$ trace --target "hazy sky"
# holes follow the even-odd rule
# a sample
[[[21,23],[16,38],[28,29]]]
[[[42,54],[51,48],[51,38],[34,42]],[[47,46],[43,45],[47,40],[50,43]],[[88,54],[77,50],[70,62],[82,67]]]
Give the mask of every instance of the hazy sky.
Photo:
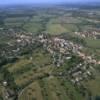
[[[31,3],[54,3],[67,2],[75,3],[76,2],[99,2],[100,0],[0,0],[0,4],[22,4],[26,3],[24,4]]]

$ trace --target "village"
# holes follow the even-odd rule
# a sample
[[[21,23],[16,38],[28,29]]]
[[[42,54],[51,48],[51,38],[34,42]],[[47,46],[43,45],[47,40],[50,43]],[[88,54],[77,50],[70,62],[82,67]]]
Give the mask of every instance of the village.
[[[89,79],[92,79],[96,76],[94,75],[95,69],[95,65],[100,64],[100,61],[98,61],[94,59],[90,56],[86,55],[82,52],[82,50],[84,47],[82,45],[71,42],[73,41],[66,40],[62,38],[60,38],[56,36],[52,37],[47,35],[48,34],[41,34],[37,36],[34,38],[30,32],[30,34],[26,34],[20,33],[13,36],[14,41],[12,43],[12,41],[7,43],[7,47],[4,49],[3,47],[3,50],[0,50],[1,54],[1,56],[8,57],[6,58],[9,62],[9,58],[10,60],[16,58],[18,59],[20,57],[21,53],[25,49],[22,49],[28,47],[28,52],[34,48],[32,47],[36,44],[38,44],[42,46],[42,48],[48,52],[49,52],[53,59],[52,62],[55,66],[55,67],[59,68],[62,67],[66,60],[68,60],[72,59],[73,55],[76,55],[74,56],[79,57],[80,62],[75,66],[71,67],[69,67],[69,69],[63,72],[59,72],[57,75],[59,76],[68,78],[72,83],[72,84],[76,84],[76,85],[80,86],[82,81],[85,81]],[[4,89],[5,92],[3,92],[5,97],[8,99],[9,98],[13,98],[14,95],[15,97],[15,93],[14,91],[8,88],[9,89]],[[6,87],[8,83],[7,81],[3,81],[2,84],[5,88]],[[29,58],[33,59],[32,57]],[[10,90],[10,92],[8,91]]]
[[[96,39],[100,39],[100,33],[99,35],[100,31],[96,30],[97,31],[87,31],[79,32],[75,32],[75,35],[79,36],[83,38],[89,38]]]
[[[68,75],[70,76],[70,80],[73,84],[77,84],[80,85],[80,82],[84,80],[89,80],[87,79],[91,77],[91,79],[94,75],[93,72],[95,71],[95,67],[94,67],[96,64],[100,64],[100,61],[97,61],[90,56],[86,56],[85,54],[81,52],[83,47],[84,46],[78,45],[76,44],[67,40],[61,39],[57,37],[54,37],[50,39],[45,38],[43,35],[41,35],[39,36],[39,40],[42,44],[43,42],[43,47],[46,48],[49,53],[52,54],[53,58],[53,64],[55,64],[58,68],[62,66],[65,60],[68,60],[72,58],[72,54],[74,54],[80,57],[80,59],[84,60],[82,62],[78,62],[80,63],[76,65],[78,66],[74,66],[67,71],[68,72],[67,76]]]

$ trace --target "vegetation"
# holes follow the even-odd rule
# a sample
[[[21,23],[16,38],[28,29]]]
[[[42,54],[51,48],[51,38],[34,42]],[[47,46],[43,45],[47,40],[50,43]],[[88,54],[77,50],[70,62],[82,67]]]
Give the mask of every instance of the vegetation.
[[[88,78],[83,82],[79,86],[75,84],[72,84],[69,76],[68,71],[71,68],[73,68],[83,61],[77,54],[72,54],[71,50],[67,51],[71,53],[71,58],[58,67],[54,64],[53,65],[53,60],[54,60],[51,54],[45,49],[45,45],[41,46],[43,44],[37,42],[38,38],[37,37],[34,44],[34,37],[33,39],[31,44],[29,40],[27,39],[31,39],[27,34],[33,37],[37,36],[38,35],[42,33],[43,34],[48,35],[49,38],[58,36],[59,37],[72,42],[78,45],[84,46],[83,47],[83,49],[79,52],[83,52],[87,55],[89,55],[93,56],[98,62],[100,59],[100,39],[93,39],[88,37],[84,38],[81,37],[76,35],[75,32],[94,31],[96,31],[95,30],[100,32],[100,12],[97,8],[97,10],[92,10],[92,12],[87,9],[75,9],[71,10],[64,6],[59,8],[55,7],[46,7],[48,8],[42,7],[39,8],[35,7],[26,7],[28,8],[19,7],[20,11],[16,8],[11,10],[9,9],[6,11],[3,7],[3,13],[1,7],[0,10],[0,64],[0,100],[4,100],[3,99],[2,91],[5,89],[13,90],[16,94],[14,98],[18,97],[18,99],[12,99],[15,100],[85,100],[92,97],[96,100],[100,100],[100,67],[99,65],[94,67],[95,70],[93,76],[95,73],[95,78],[90,79]],[[3,82],[4,82],[7,81],[7,86],[4,86]],[[29,38],[23,39],[24,35]],[[22,43],[20,43],[20,40],[22,40]],[[57,55],[58,59],[59,59],[59,55]],[[95,14],[90,14],[93,12]],[[91,66],[93,66],[92,63]]]

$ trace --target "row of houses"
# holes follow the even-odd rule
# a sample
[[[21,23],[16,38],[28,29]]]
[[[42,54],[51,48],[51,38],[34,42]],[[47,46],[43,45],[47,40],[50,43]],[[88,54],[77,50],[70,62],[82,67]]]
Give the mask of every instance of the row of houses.
[[[83,38],[87,38],[88,36],[88,38],[99,39],[100,37],[100,32],[94,31],[85,31],[83,32],[75,32],[75,34]]]

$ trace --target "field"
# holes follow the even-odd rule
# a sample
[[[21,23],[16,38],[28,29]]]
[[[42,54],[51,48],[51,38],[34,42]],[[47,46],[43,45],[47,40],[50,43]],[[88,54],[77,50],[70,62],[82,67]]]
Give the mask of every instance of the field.
[[[29,7],[29,9],[25,9],[19,10],[20,9],[11,10],[13,11],[8,10],[5,15],[7,15],[2,19],[0,21],[2,26],[8,28],[18,28],[22,30],[24,30],[28,32],[31,32],[35,34],[43,32],[46,32],[50,34],[60,34],[69,32],[71,33],[77,31],[81,31],[93,29],[98,29],[99,27],[99,22],[100,24],[98,17],[98,11],[96,12],[97,18],[94,15],[93,17],[88,14],[88,11],[74,10],[76,11],[64,11],[62,8],[59,12],[58,9],[50,8],[49,10],[47,9],[31,9],[31,11]],[[1,17],[2,18],[3,14]],[[26,10],[26,14],[25,12]]]
[[[87,38],[86,41],[87,42],[87,46],[91,48],[100,49],[100,40],[98,39],[94,40],[96,39],[91,39]]]
[[[54,35],[58,35],[62,33],[65,33],[66,31],[66,29],[59,24],[48,24],[47,29],[47,31],[46,32],[51,34]]]
[[[100,85],[99,87],[100,82],[100,78],[99,75],[100,77],[100,72],[98,71],[96,72],[96,76],[95,80],[90,80],[89,82],[85,83],[87,87],[89,90],[90,91],[92,92],[93,96],[97,96],[100,95]]]
[[[24,89],[20,96],[19,95],[19,100],[35,100],[33,99],[39,100],[43,100],[43,98],[42,94],[41,89],[38,82],[36,82],[38,81],[34,82]]]
[[[36,50],[35,52],[34,50],[33,56],[32,54],[33,60],[29,60],[31,59],[27,57],[24,57],[20,58],[17,62],[13,64],[9,64],[4,67],[7,68],[9,72],[13,74],[13,76],[15,79],[15,81],[18,86],[22,86],[28,84],[29,82],[30,81],[38,78],[42,76],[44,77],[46,73],[49,73],[52,65],[49,63],[51,63],[51,59],[49,55],[50,54],[45,54],[42,50],[40,54],[39,51],[39,49],[38,51]],[[48,65],[48,66],[46,65],[47,63]],[[46,57],[47,59],[44,58]]]
[[[84,100],[81,94],[75,88],[73,84],[71,84],[67,79],[66,81],[62,78],[58,78],[58,77],[53,75],[53,74],[62,70],[63,71],[66,67],[59,68],[57,71],[57,67],[52,64],[52,59],[49,53],[47,53],[40,48],[33,51],[32,55],[28,55],[20,57],[20,59],[14,63],[10,64],[8,64],[5,66],[3,67],[5,68],[10,72],[14,79],[14,81],[16,84],[20,89],[19,95],[18,96],[18,100],[35,100],[33,99],[40,100],[71,100],[69,99],[74,98],[74,100]],[[31,56],[31,60],[30,58]]]
[[[46,33],[51,35],[49,36],[57,35],[76,43],[80,45],[80,44],[85,48],[81,51],[83,51],[88,55],[93,55],[95,59],[100,60],[100,39],[82,38],[79,37],[74,34],[76,32],[92,30],[100,30],[100,11],[97,11],[93,10],[92,12],[88,10],[74,9],[69,9],[65,7],[58,8],[56,7],[40,8],[31,7],[27,8],[21,8],[17,9],[17,8],[10,10],[12,9],[6,9],[5,13],[0,12],[0,47],[3,47],[3,49],[0,49],[2,51],[9,42],[13,42],[13,38],[10,36],[12,32],[17,34],[21,33],[31,33],[36,35],[41,33],[45,34]],[[72,84],[70,80],[68,79],[67,74],[67,69],[74,66],[71,66],[72,63],[75,67],[77,62],[79,63],[77,58],[75,62],[70,62],[71,64],[70,63],[66,61],[62,66],[58,67],[53,64],[53,57],[40,46],[34,49],[33,49],[27,54],[22,55],[18,57],[18,59],[13,62],[8,63],[9,59],[6,59],[6,64],[0,65],[0,97],[2,93],[3,88],[2,82],[7,80],[11,84],[8,86],[12,89],[13,87],[18,93],[18,100],[89,100],[84,96],[83,96],[81,92],[83,91],[81,88],[76,86],[76,84]],[[95,79],[88,81],[83,82],[84,86],[88,89],[87,90],[91,91],[92,96],[97,97],[95,96],[100,96],[100,77],[99,79],[100,73],[98,69],[94,74],[96,74],[96,75]],[[66,73],[66,76],[59,77],[60,72],[62,72]],[[2,54],[0,56],[0,63],[1,61],[1,57],[3,61],[6,56],[6,55],[2,57]],[[7,55],[11,55],[11,51],[10,53]],[[27,50],[27,45],[25,47]],[[93,13],[94,12],[93,16],[91,13]],[[32,44],[33,48],[35,44],[34,45]],[[27,41],[27,39],[24,40]]]
[[[61,79],[55,78],[57,77],[50,76],[50,77],[42,79],[43,80],[39,80],[35,82],[34,82],[24,89],[22,95],[20,95],[19,100],[28,100],[26,99],[32,100],[32,98],[34,98],[38,100],[70,100],[70,98],[74,98],[74,100],[83,100],[81,94],[76,91],[71,84],[72,83],[66,82],[65,83],[65,88],[61,83]],[[74,95],[71,97],[70,93],[72,93],[72,92],[76,94],[77,95]]]

